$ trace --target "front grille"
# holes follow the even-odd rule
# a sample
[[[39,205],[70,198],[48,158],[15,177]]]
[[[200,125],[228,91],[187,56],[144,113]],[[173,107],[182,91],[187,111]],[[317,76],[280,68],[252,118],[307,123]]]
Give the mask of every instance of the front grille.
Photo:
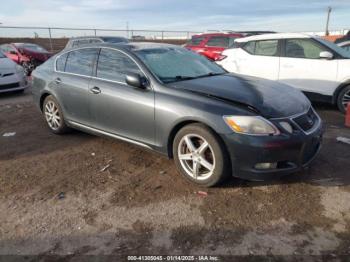
[[[7,74],[3,74],[1,75],[0,73],[0,77],[7,77],[15,74],[13,73],[5,73]]]
[[[310,108],[307,113],[304,114],[299,116],[292,119],[303,131],[307,132],[311,130],[314,126],[318,124],[319,120],[316,114],[312,108],[310,106]]]
[[[16,83],[8,84],[4,85],[0,85],[0,90],[4,90],[14,88],[16,88],[20,86],[20,83],[18,82]]]

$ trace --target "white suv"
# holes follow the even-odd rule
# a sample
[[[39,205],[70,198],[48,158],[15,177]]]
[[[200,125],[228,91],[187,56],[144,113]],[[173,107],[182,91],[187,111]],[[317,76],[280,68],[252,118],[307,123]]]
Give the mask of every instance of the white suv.
[[[350,102],[350,52],[343,49],[332,43],[320,38],[303,34],[287,33],[269,34],[236,39],[235,44],[235,48],[225,50],[217,63],[230,72],[280,81],[294,87],[302,90],[311,100],[330,102],[337,105],[340,111],[344,112],[347,104]]]

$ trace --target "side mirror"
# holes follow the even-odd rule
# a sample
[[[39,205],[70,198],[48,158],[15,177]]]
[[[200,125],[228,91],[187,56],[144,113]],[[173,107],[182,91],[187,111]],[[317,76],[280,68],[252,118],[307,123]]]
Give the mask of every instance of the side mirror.
[[[132,73],[128,73],[125,78],[127,84],[129,85],[137,88],[146,89],[148,83],[146,78],[139,75],[140,74]]]
[[[322,51],[322,53],[321,51],[319,57],[323,59],[327,59],[328,60],[333,59],[333,54],[330,52],[326,51]]]

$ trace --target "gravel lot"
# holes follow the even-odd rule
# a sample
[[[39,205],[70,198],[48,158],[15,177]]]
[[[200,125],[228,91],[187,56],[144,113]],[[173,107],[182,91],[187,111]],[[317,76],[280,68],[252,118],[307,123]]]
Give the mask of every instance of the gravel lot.
[[[255,259],[259,255],[267,255],[271,258],[286,259],[297,258],[307,261],[311,258],[331,260],[350,256],[350,145],[335,142],[337,136],[350,137],[350,129],[344,127],[343,116],[331,107],[323,105],[315,106],[326,124],[323,149],[312,168],[277,181],[261,182],[249,182],[232,178],[225,186],[203,190],[190,184],[177,174],[173,162],[157,154],[126,143],[75,132],[62,136],[51,134],[39,112],[33,104],[28,91],[20,95],[0,95],[0,255],[39,255],[36,259],[46,259],[48,255],[69,255],[66,260],[74,261],[82,255],[119,255],[123,261],[126,255],[166,255],[247,255]],[[4,137],[4,132],[16,132],[16,136]],[[207,196],[198,195],[199,190],[207,192]]]

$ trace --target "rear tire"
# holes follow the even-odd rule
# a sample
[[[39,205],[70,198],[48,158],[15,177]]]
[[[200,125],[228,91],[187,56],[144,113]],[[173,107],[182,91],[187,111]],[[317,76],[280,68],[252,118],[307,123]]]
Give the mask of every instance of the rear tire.
[[[343,88],[339,94],[337,100],[337,105],[339,110],[343,113],[347,112],[346,111],[346,104],[343,104],[347,102],[347,104],[350,103],[350,86],[347,86]]]
[[[231,175],[231,167],[228,152],[216,133],[206,126],[201,124],[191,124],[184,127],[176,134],[173,145],[173,153],[175,164],[179,172],[189,180],[201,186],[209,187],[220,184]]]
[[[71,129],[66,125],[62,110],[58,102],[53,96],[50,95],[45,98],[43,105],[43,111],[44,119],[45,119],[48,126],[51,131],[56,134],[62,134],[66,133]]]

